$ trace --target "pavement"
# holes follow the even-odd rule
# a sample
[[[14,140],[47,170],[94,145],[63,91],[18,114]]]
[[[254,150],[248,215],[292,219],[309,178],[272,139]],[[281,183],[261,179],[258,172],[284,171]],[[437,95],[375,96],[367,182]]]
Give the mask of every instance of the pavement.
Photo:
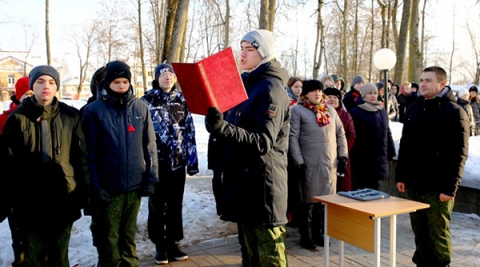
[[[165,266],[183,267],[214,266],[241,267],[241,256],[237,236],[235,235],[224,238],[203,242],[181,249],[189,255],[189,260],[177,262],[172,262]],[[467,217],[459,213],[454,213],[452,217],[452,239],[454,240],[452,266],[471,267],[480,265],[479,241],[477,236],[469,234],[465,229],[479,229],[478,220]],[[296,228],[287,227],[286,243],[289,266],[298,267],[314,266],[319,267],[324,266],[324,247],[318,247],[313,250],[304,249],[299,244],[300,236]],[[411,261],[412,256],[415,249],[414,238],[410,225],[410,220],[408,214],[397,215],[397,243],[396,266],[401,267],[412,267],[416,266]],[[374,254],[346,243],[344,247],[345,261],[345,266],[374,266]],[[381,245],[382,249],[381,260],[381,266],[390,266],[389,253],[390,218],[382,218],[382,234]],[[330,266],[339,266],[339,241],[330,237],[331,242],[330,249]],[[147,262],[141,263],[141,267],[151,267],[156,266],[152,259]],[[461,242],[454,242],[457,238]]]

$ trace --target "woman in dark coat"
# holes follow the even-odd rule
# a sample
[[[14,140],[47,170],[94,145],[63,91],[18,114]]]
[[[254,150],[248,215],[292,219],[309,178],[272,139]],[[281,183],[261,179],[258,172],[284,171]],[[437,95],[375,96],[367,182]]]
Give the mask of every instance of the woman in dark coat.
[[[389,121],[387,113],[383,107],[382,103],[378,101],[378,90],[375,85],[370,83],[361,86],[361,100],[359,98],[357,107],[353,108],[350,113],[353,119],[356,135],[356,139],[350,154],[352,177],[352,190],[364,188],[378,189],[378,181],[388,179],[388,161],[392,159],[395,154],[393,139],[388,125]]]
[[[337,112],[337,113],[340,118],[344,128],[348,151],[350,153],[356,139],[356,135],[353,120],[351,116],[344,108],[341,103],[342,98],[341,91],[336,88],[324,88],[324,94],[328,96],[328,104],[333,106]],[[343,178],[342,176],[337,177],[337,191],[348,191],[352,190],[352,181],[351,174],[350,159],[348,159]]]

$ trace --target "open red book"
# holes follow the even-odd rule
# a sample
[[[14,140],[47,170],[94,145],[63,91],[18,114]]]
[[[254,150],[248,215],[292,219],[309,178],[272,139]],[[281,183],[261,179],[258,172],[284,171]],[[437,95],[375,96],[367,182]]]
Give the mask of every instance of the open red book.
[[[248,99],[231,47],[229,47],[221,51],[194,63],[171,63],[177,77],[179,85],[185,97],[188,106],[191,112],[197,114],[206,115],[208,108],[212,106],[218,107],[221,112],[225,112],[235,106]]]

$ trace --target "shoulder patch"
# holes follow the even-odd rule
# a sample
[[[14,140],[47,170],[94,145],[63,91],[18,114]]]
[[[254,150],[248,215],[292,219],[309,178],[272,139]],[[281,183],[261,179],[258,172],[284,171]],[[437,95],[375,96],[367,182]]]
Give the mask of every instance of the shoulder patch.
[[[272,104],[270,104],[266,112],[267,115],[272,118],[276,117],[276,112],[277,106]]]

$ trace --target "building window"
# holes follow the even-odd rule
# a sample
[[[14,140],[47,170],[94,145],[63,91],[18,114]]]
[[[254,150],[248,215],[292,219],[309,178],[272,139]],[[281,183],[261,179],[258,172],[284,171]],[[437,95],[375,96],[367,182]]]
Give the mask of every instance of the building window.
[[[15,76],[13,74],[9,74],[8,77],[8,87],[13,87],[15,83]]]
[[[148,71],[147,74],[148,77],[152,77],[152,72],[150,71]]]

